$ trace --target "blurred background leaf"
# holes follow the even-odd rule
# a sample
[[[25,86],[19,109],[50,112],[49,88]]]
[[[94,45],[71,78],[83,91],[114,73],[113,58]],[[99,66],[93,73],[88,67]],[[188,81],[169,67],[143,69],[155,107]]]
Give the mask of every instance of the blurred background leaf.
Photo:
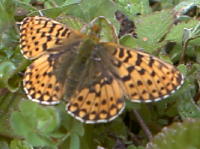
[[[190,149],[190,148],[197,149],[200,147],[200,143],[198,138],[200,138],[200,132],[199,134],[200,128],[200,121],[196,119],[187,119],[189,120],[184,120],[184,122],[182,123],[175,123],[172,125],[168,127],[163,128],[163,129],[160,133],[156,135],[151,143],[147,144],[147,145],[146,149],[167,149],[172,148],[181,149],[185,148]],[[197,139],[194,139],[195,138]]]

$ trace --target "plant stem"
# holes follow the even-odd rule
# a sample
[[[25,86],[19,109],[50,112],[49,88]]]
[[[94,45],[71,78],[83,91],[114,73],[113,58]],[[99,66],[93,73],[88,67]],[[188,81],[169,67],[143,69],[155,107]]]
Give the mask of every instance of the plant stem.
[[[147,137],[149,141],[151,141],[153,137],[152,134],[147,126],[142,118],[137,110],[133,110],[134,115],[135,113],[136,118],[138,121],[140,125]]]

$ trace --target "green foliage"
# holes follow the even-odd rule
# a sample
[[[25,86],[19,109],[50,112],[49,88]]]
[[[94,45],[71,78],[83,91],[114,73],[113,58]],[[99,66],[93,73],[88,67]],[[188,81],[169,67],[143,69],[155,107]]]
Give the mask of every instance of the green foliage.
[[[0,141],[0,147],[4,149],[9,149],[9,147],[7,143],[8,142],[2,141]]]
[[[35,103],[33,103],[29,101],[23,101],[19,106],[19,111],[13,112],[11,118],[11,125],[17,135],[25,137],[27,141],[31,144],[35,146],[40,146],[51,145],[51,138],[53,134],[52,132],[59,126],[60,120],[59,122],[59,117],[58,115],[52,107],[48,107],[44,108],[41,106]]]
[[[166,40],[162,40],[162,39],[169,31],[169,30],[173,23],[173,12],[172,14],[171,10],[164,10],[164,11],[153,13],[149,15],[145,15],[137,18],[136,21],[136,31],[138,38],[133,40],[134,39],[130,36],[128,36],[122,37],[120,44],[121,42],[121,44],[129,46],[129,45],[133,48],[143,48],[149,52],[151,53],[155,50],[161,47],[165,44],[166,44]],[[160,21],[155,21],[155,20],[159,20]],[[152,25],[147,25],[147,24],[151,24]],[[124,42],[121,41],[125,40],[124,41]]]
[[[137,147],[133,145],[130,146],[126,149],[143,149],[145,148],[140,146],[138,147]]]
[[[48,106],[44,106],[28,101],[21,86],[22,78],[22,74],[25,69],[31,62],[24,59],[20,52],[19,43],[18,45],[19,35],[18,28],[15,22],[20,22],[25,16],[34,15],[39,15],[40,6],[32,5],[30,0],[1,0],[0,3],[0,148],[7,149],[59,149],[94,149],[100,146],[110,149],[120,145],[117,140],[119,140],[129,149],[144,149],[148,141],[146,136],[143,131],[139,126],[133,113],[133,109],[137,109],[155,137],[151,143],[151,148],[154,149],[158,148],[162,149],[171,148],[199,148],[199,142],[195,142],[200,139],[199,132],[199,120],[194,120],[200,118],[200,111],[198,103],[200,92],[199,85],[200,63],[200,35],[199,14],[200,1],[186,0],[188,1],[177,0],[173,1],[165,0],[150,1],[146,0],[101,0],[97,1],[91,0],[41,0],[42,6],[41,12],[47,17],[54,18],[76,30],[80,30],[88,34],[92,32],[91,27],[97,24],[101,27],[100,36],[102,41],[116,42],[129,47],[142,49],[149,53],[156,55],[165,60],[175,65],[185,76],[185,84],[181,89],[167,99],[158,103],[144,104],[135,104],[128,102],[125,110],[121,116],[112,122],[104,124],[90,125],[83,124],[73,118],[66,113],[64,103],[52,107]],[[118,39],[116,33],[118,33],[120,24],[115,18],[115,14],[116,10],[120,10],[134,22],[136,27],[134,31],[137,35],[137,38],[133,38],[130,34],[125,35]],[[193,11],[193,7],[197,7],[197,11],[192,17],[186,14]],[[162,128],[171,124],[175,123],[170,126],[161,131]],[[185,120],[189,118],[193,118],[193,120]],[[97,20],[91,23],[93,19]],[[173,122],[179,121],[179,124]]]
[[[57,20],[61,23],[65,24],[71,28],[77,30],[81,30],[81,29],[86,23],[81,20],[78,18],[70,16],[63,15],[62,17],[62,15],[58,17]]]
[[[187,22],[184,22],[180,23],[177,25],[173,25],[173,26],[170,33],[167,35],[166,40],[168,40],[172,42],[177,42],[175,43],[181,44],[182,38],[183,38],[184,28],[188,28],[188,29],[193,27],[200,21],[196,20],[193,20],[193,19]],[[178,33],[180,34],[177,34]]]
[[[12,74],[12,71],[13,73],[16,69],[15,65],[12,63],[8,61],[5,61],[1,63],[0,72],[1,79],[0,80],[1,81],[0,84],[1,87],[5,87],[9,89],[11,91],[17,89],[17,88],[12,87],[12,84],[10,84],[10,86],[8,81]]]
[[[19,140],[12,140],[10,144],[10,149],[32,149],[31,145],[30,145],[27,143],[23,141]]]
[[[199,130],[200,132],[200,121],[198,120],[192,119],[188,119],[181,123],[175,123],[172,125],[166,128],[163,128],[163,129],[160,133],[156,135],[152,142],[147,145],[146,149],[171,149],[169,148],[181,149],[185,148],[190,149],[196,149],[200,148],[200,144],[199,140],[200,136]]]
[[[92,34],[96,34],[97,37],[99,37],[101,43],[102,42],[111,42],[118,43],[118,39],[116,34],[115,31],[114,27],[110,24],[109,19],[108,21],[105,17],[99,16],[101,17],[98,17],[92,20],[89,24],[84,26],[81,30],[81,32],[82,32],[89,35]],[[97,31],[93,31],[95,30],[91,28],[94,26],[98,26],[98,27]]]
[[[132,17],[138,14],[147,14],[152,12],[151,8],[149,6],[149,1],[147,0],[116,0],[116,3],[119,9],[124,13],[131,18],[134,18]]]
[[[137,20],[138,22],[136,25],[137,30],[136,31],[136,32],[138,36],[138,40],[136,40],[140,47],[142,47],[150,52],[153,52],[153,50],[157,49],[166,44],[166,42],[161,40],[168,31],[173,22],[173,15],[171,11],[172,10],[165,10],[158,13],[158,12],[151,15],[143,16]],[[151,24],[152,25],[147,25],[147,24]],[[145,47],[142,46],[146,45],[145,46]],[[158,21],[155,20],[160,20]]]

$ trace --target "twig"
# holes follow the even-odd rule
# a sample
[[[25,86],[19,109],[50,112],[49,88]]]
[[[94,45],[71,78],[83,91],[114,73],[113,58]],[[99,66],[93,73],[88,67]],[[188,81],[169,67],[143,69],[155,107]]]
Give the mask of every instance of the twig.
[[[134,115],[135,113],[136,118],[138,121],[140,125],[147,137],[149,141],[151,141],[153,137],[152,134],[147,126],[142,118],[137,110],[133,110]]]
[[[184,61],[185,53],[187,49],[188,43],[189,42],[186,42],[182,44],[183,46],[183,50],[180,57],[179,64],[182,64]]]
[[[138,139],[135,134],[129,131],[128,132],[129,136],[130,134],[131,140],[135,143],[133,144],[137,146],[140,145],[140,141]]]

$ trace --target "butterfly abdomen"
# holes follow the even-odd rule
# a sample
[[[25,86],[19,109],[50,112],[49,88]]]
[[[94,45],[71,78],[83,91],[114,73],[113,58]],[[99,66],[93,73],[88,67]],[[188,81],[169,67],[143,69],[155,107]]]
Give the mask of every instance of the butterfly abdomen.
[[[91,61],[89,61],[93,51],[94,47],[94,43],[90,40],[85,40],[83,41],[82,41],[79,48],[78,49],[76,56],[73,58],[73,62],[71,63],[70,67],[67,72],[66,77],[66,96],[69,97],[73,94],[75,90],[84,78],[83,77],[87,70],[86,68],[87,68],[90,62]]]

